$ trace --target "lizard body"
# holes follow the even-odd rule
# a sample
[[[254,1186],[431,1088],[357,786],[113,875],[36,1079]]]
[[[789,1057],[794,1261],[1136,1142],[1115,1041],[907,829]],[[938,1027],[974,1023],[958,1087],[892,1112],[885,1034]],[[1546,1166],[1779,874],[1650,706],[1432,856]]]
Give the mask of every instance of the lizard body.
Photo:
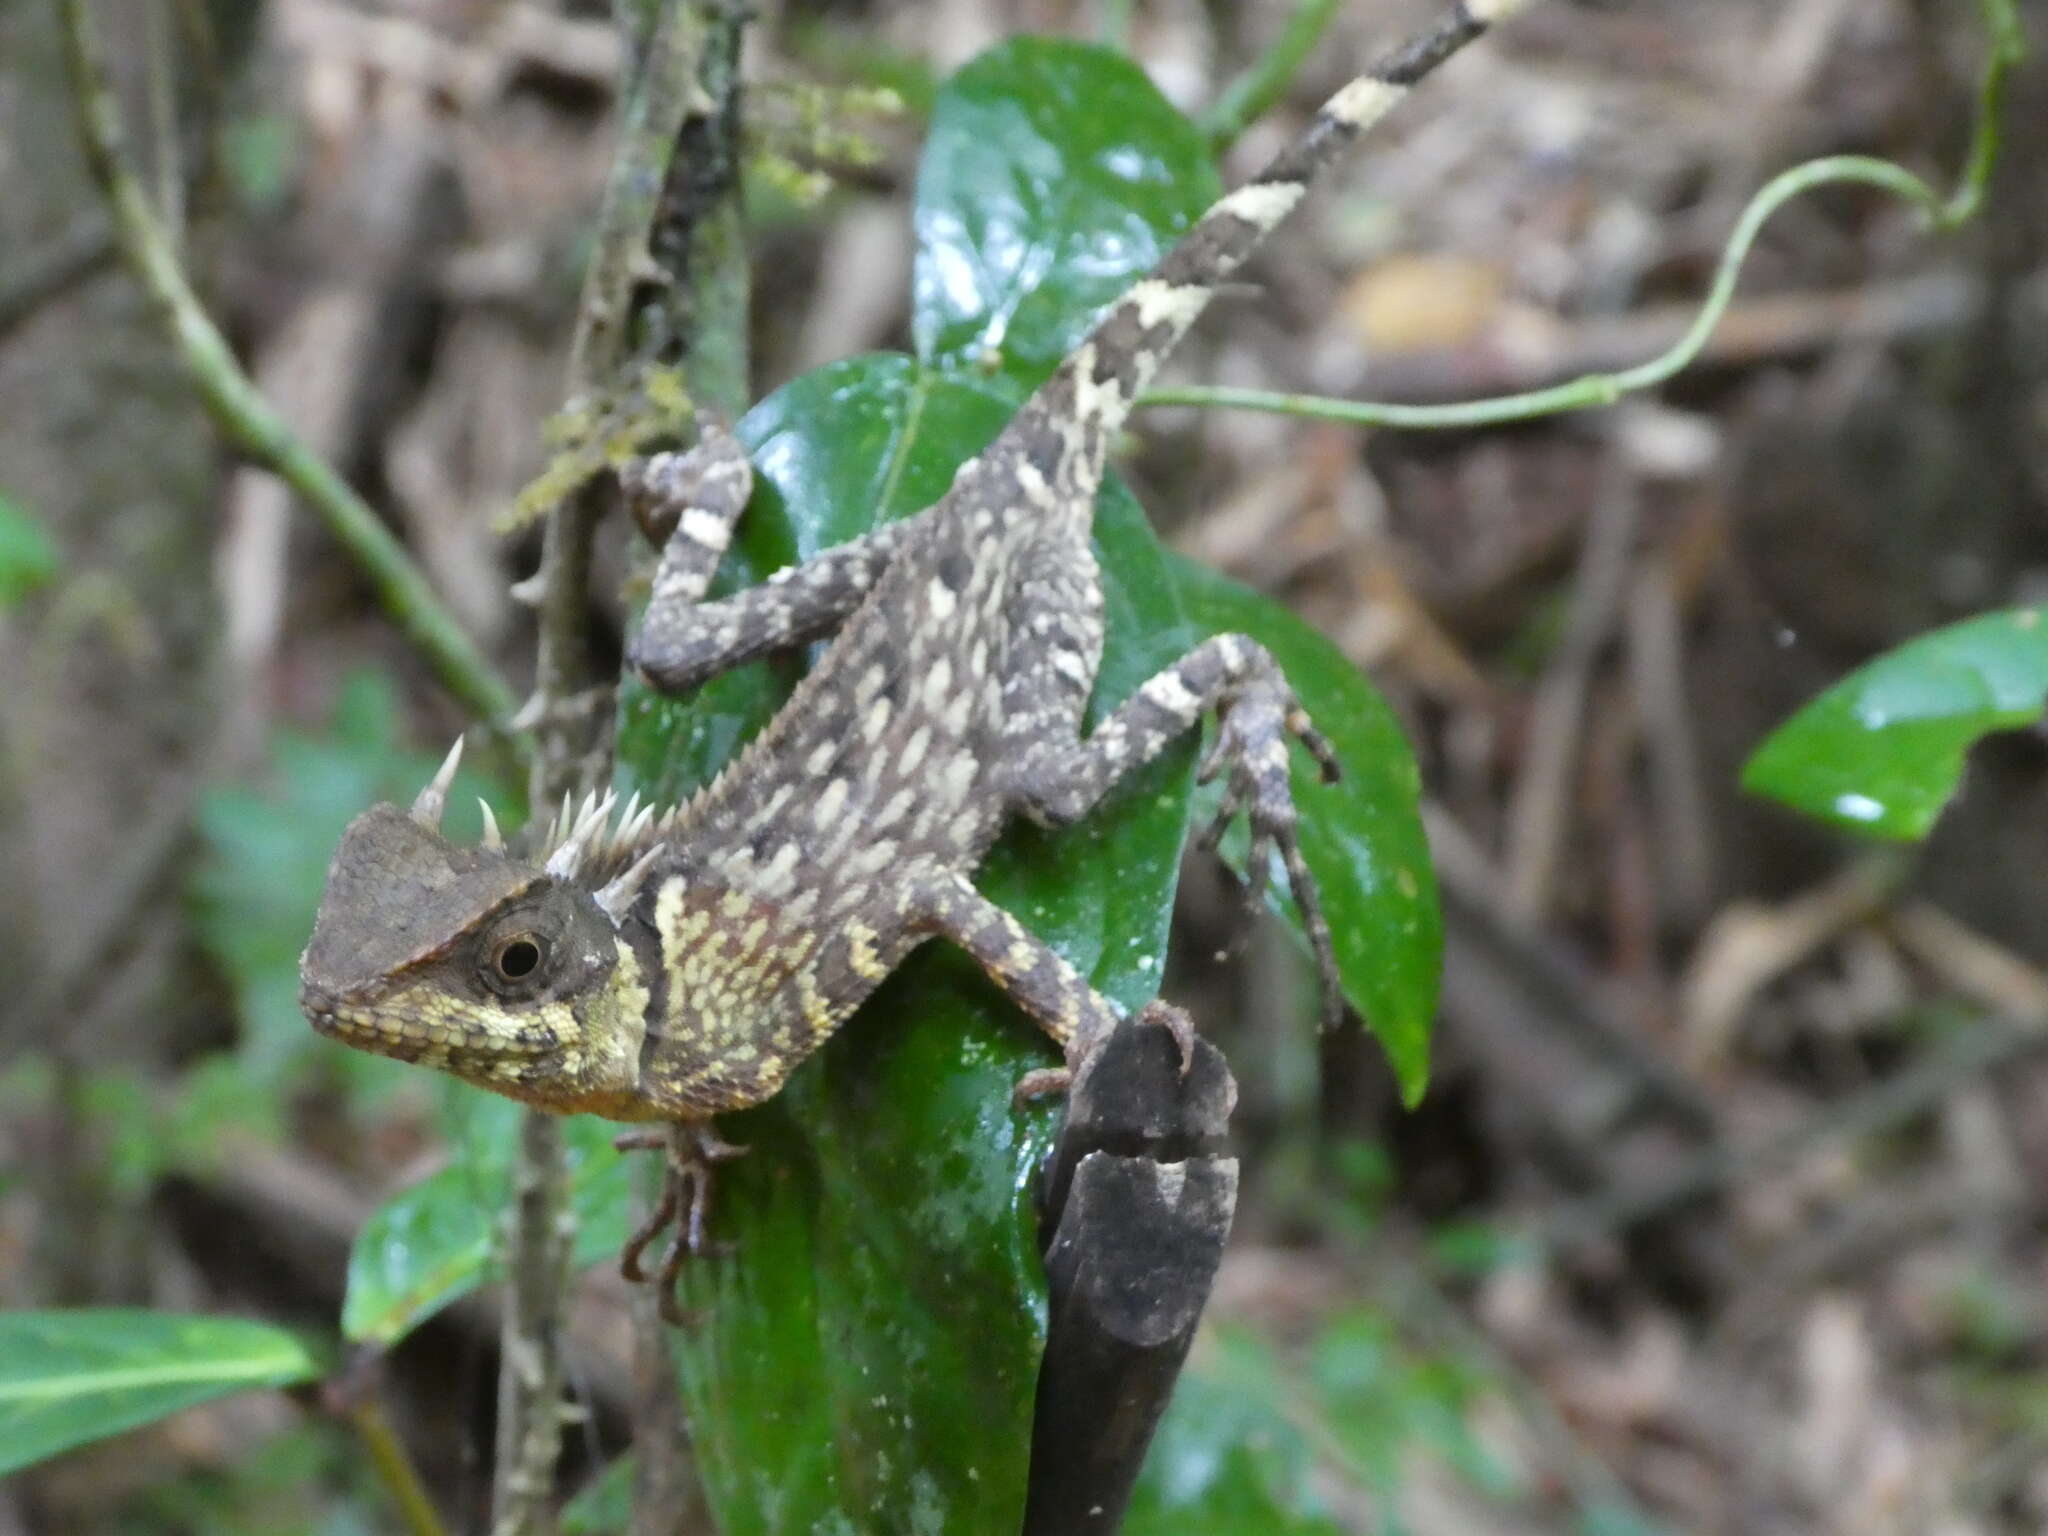
[[[1087,736],[1081,726],[1103,648],[1102,596],[1089,531],[1110,448],[1139,394],[1221,285],[1301,199],[1311,179],[1437,65],[1525,0],[1453,0],[1434,27],[1342,90],[1258,177],[1221,198],[1100,321],[934,506],[717,603],[699,603],[749,494],[752,474],[736,440],[714,430],[691,452],[645,460],[625,476],[629,502],[665,545],[648,610],[627,659],[661,689],[681,692],[748,658],[830,637],[823,655],[765,729],[690,803],[660,816],[593,800],[563,811],[527,858],[507,850],[491,828],[481,848],[458,848],[437,831],[452,759],[409,814],[387,805],[365,812],[344,835],[302,969],[302,1003],[316,1028],[359,1047],[429,1065],[542,1107],[670,1124],[671,1187],[626,1265],[666,1219],[685,1212],[669,1268],[700,1241],[709,1161],[723,1154],[709,1117],[767,1099],[915,946],[937,936],[959,945],[1064,1048],[1070,1068],[1119,1016],[1059,954],[974,890],[969,877],[1012,816],[1061,825],[1085,816],[1122,777],[1216,712],[1220,724],[1203,772],[1228,772],[1225,816],[1248,813],[1255,880],[1279,853],[1320,966],[1328,1011],[1341,1010],[1332,944],[1295,836],[1288,739],[1300,740],[1333,777],[1336,765],[1269,655],[1245,635],[1218,635],[1148,681]],[[1186,1016],[1155,1002],[1147,1010],[1186,1043]],[[1029,1088],[1059,1087],[1065,1069],[1033,1075]]]

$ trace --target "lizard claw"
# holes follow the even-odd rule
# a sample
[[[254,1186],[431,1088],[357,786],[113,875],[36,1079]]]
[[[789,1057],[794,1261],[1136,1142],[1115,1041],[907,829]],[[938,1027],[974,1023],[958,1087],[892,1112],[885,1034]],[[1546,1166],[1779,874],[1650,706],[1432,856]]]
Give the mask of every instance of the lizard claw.
[[[1157,1026],[1167,1031],[1174,1043],[1179,1057],[1179,1075],[1184,1079],[1193,1065],[1196,1035],[1192,1020],[1184,1009],[1163,999],[1155,999],[1139,1009],[1134,1022],[1140,1026]]]
[[[655,1150],[664,1153],[665,1163],[662,1192],[653,1211],[622,1247],[619,1272],[630,1283],[652,1283],[658,1288],[661,1317],[672,1326],[685,1327],[693,1320],[683,1310],[675,1287],[683,1266],[691,1258],[715,1251],[706,1234],[716,1165],[741,1155],[748,1149],[722,1141],[705,1122],[679,1122],[659,1131],[644,1130],[621,1133],[613,1141],[620,1150]],[[651,1278],[642,1264],[643,1255],[657,1237],[674,1226],[656,1273]]]

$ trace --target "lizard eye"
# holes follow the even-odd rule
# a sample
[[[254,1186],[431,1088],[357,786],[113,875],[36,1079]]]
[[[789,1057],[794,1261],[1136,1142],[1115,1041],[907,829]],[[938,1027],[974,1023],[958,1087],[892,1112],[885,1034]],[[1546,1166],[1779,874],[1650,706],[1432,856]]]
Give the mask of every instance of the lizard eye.
[[[519,934],[503,940],[498,946],[493,956],[492,965],[498,976],[504,980],[514,982],[523,981],[539,970],[545,958],[544,942],[537,935]]]

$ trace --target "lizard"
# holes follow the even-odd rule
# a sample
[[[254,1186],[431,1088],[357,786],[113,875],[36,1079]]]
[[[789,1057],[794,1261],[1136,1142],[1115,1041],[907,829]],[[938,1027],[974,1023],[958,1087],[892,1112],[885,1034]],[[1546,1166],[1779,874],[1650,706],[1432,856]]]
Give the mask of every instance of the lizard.
[[[691,449],[635,461],[620,473],[627,504],[663,550],[627,663],[662,691],[683,692],[750,658],[828,640],[789,700],[714,779],[682,805],[659,810],[592,794],[564,806],[526,847],[508,844],[488,812],[480,845],[456,845],[439,828],[462,740],[409,810],[379,804],[352,821],[337,848],[301,970],[301,1005],[315,1030],[356,1047],[437,1069],[548,1111],[589,1112],[640,1127],[619,1144],[661,1150],[667,1163],[659,1203],[621,1255],[628,1279],[647,1280],[643,1253],[673,1225],[656,1279],[669,1318],[679,1265],[701,1250],[715,1163],[740,1151],[717,1138],[712,1117],[767,1100],[916,946],[938,937],[961,947],[1062,1049],[1065,1064],[1026,1075],[1019,1096],[1058,1092],[1121,1015],[1059,953],[974,889],[971,874],[1013,817],[1061,827],[1085,817],[1130,772],[1215,716],[1198,777],[1227,776],[1213,836],[1242,811],[1253,835],[1246,894],[1252,904],[1277,853],[1321,975],[1326,1020],[1343,1016],[1331,936],[1299,843],[1290,778],[1290,740],[1334,779],[1339,766],[1268,652],[1245,634],[1216,635],[1153,677],[1084,736],[1082,727],[1104,642],[1101,587],[1089,533],[1112,444],[1142,390],[1222,285],[1305,195],[1311,181],[1434,69],[1528,0],[1450,0],[1433,24],[1338,91],[1266,168],[1199,215],[1153,270],[1116,300],[936,504],[716,602],[701,602],[751,492],[751,467],[731,433],[708,427]],[[1184,1010],[1157,999],[1138,1012],[1190,1050],[1193,1027]]]

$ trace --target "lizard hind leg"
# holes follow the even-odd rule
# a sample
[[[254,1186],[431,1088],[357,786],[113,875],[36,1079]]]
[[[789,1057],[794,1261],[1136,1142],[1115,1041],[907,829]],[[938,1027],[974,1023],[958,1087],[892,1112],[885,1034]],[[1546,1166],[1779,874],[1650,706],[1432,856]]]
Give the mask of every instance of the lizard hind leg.
[[[639,1130],[621,1133],[613,1142],[621,1151],[650,1150],[663,1154],[664,1166],[661,1193],[652,1212],[621,1249],[620,1273],[631,1284],[654,1283],[662,1318],[672,1326],[683,1327],[690,1321],[681,1308],[676,1286],[682,1267],[690,1258],[710,1252],[706,1230],[717,1165],[743,1154],[746,1148],[723,1142],[704,1121],[678,1121],[660,1130]],[[650,1244],[673,1226],[657,1272],[651,1278],[641,1261]]]

